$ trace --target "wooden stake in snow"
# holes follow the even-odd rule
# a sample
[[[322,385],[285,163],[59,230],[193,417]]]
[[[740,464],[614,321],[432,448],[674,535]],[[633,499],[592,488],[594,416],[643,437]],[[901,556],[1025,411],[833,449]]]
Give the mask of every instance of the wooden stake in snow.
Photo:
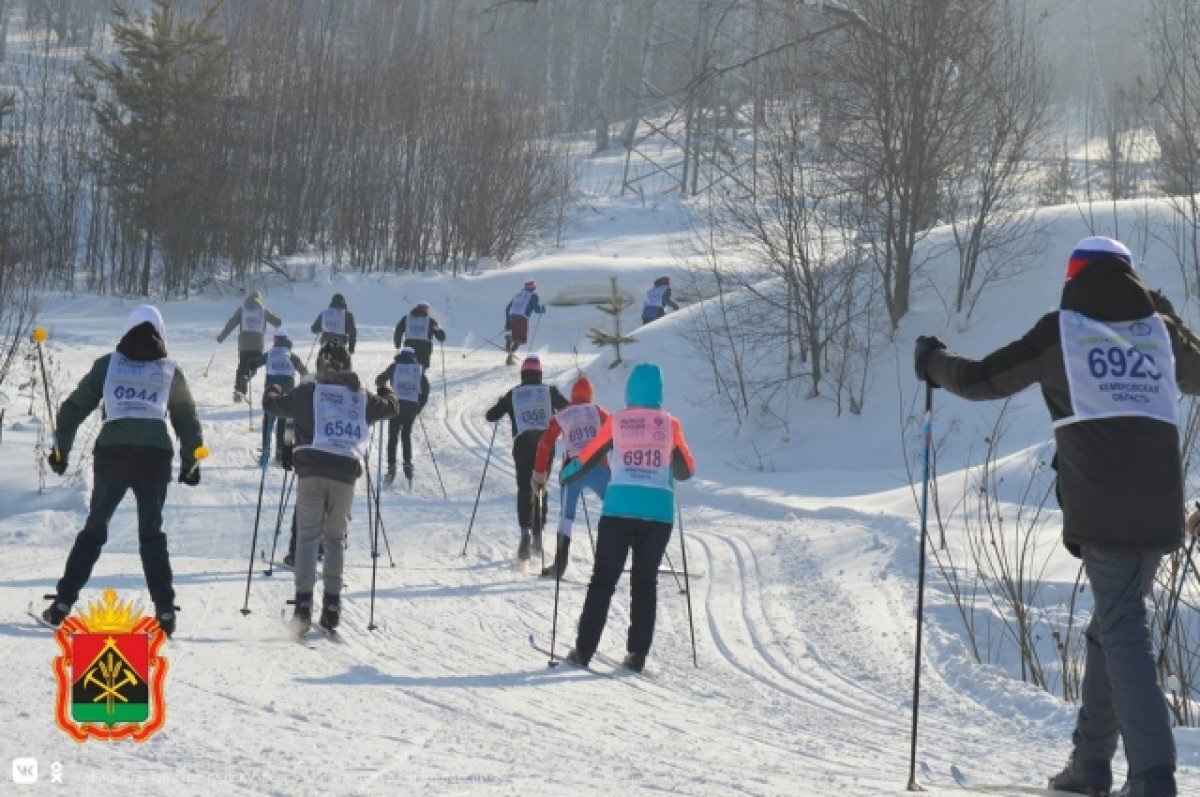
[[[631,304],[632,300],[620,293],[618,289],[616,277],[610,277],[611,297],[609,303],[598,305],[599,309],[613,318],[613,331],[610,333],[594,327],[589,330],[589,334],[592,344],[601,347],[612,347],[615,352],[615,360],[609,365],[610,369],[622,363],[621,345],[635,343],[636,339],[622,334],[620,316],[621,312]]]

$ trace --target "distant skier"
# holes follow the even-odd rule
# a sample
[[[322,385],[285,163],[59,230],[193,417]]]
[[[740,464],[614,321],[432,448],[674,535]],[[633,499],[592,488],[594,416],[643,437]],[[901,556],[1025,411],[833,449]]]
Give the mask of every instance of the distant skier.
[[[571,405],[555,413],[539,442],[532,480],[532,488],[535,494],[542,494],[546,484],[557,438],[561,435],[564,441],[563,468],[573,462],[590,442],[597,436],[609,413],[594,403],[594,393],[592,385],[586,376],[581,376],[571,389]],[[603,500],[611,476],[607,458],[568,485],[563,485],[554,565],[544,569],[541,575],[561,577],[567,568],[572,532],[578,502],[585,488],[589,488]]]
[[[608,452],[612,451],[612,472],[598,525],[595,564],[579,622],[575,647],[567,654],[567,661],[587,667],[599,644],[614,590],[631,550],[632,556],[630,583],[630,623],[623,666],[641,673],[652,643],[656,614],[658,571],[671,536],[675,515],[675,482],[690,479],[696,469],[679,420],[662,410],[663,380],[659,366],[645,363],[634,366],[626,384],[626,408],[611,414],[595,437],[561,473],[561,481],[568,486],[587,476],[589,470],[601,466]]]
[[[485,415],[488,422],[496,423],[507,414],[510,418],[513,437],[513,454],[518,492],[517,497],[517,511],[520,535],[517,558],[522,565],[529,560],[531,549],[540,552],[542,548],[541,530],[544,526],[547,507],[544,495],[537,502],[537,516],[534,515],[535,497],[532,488],[532,477],[538,445],[542,434],[549,425],[552,413],[568,406],[568,401],[555,387],[542,384],[543,371],[539,357],[530,354],[523,362],[521,368],[521,384],[505,393]],[[532,529],[538,530],[531,538]]]
[[[1105,236],[1081,239],[1069,259],[1060,308],[1043,316],[1026,335],[978,361],[950,353],[937,337],[918,337],[915,352],[916,376],[972,401],[1005,398],[1038,383],[1053,420],[1064,544],[1083,564],[1093,592],[1094,614],[1085,631],[1087,650],[1081,701],[1069,764],[1049,781],[1052,789],[1083,794],[1108,794],[1112,784],[1111,760],[1123,736],[1130,779],[1119,794],[1129,797],[1174,797],[1176,753],[1167,706],[1159,686],[1145,604],[1162,556],[1180,546],[1184,521],[1177,401],[1180,393],[1200,395],[1200,342],[1175,314],[1165,296],[1149,292],[1135,274],[1129,248]]]
[[[168,418],[181,446],[179,482],[193,487],[200,483],[200,468],[192,456],[203,443],[201,426],[186,378],[166,352],[164,319],[155,307],[143,304],[131,313],[115,352],[99,358],[57,412],[56,435],[49,458],[50,469],[63,476],[79,425],[100,405],[102,412],[102,426],[94,446],[93,483],[88,517],[70,552],[54,598],[41,617],[55,628],[67,617],[87,581],[107,539],[109,522],[127,492],[132,491],[137,502],[139,553],[158,624],[169,637],[176,628],[173,579],[162,515],[175,454],[167,427]]]
[[[401,318],[394,331],[394,346],[398,350],[407,345],[414,350],[417,361],[427,370],[431,367],[432,340],[436,338],[440,342],[444,342],[447,334],[430,314],[430,305],[426,302],[420,302],[406,316]]]
[[[300,385],[287,395],[276,384],[263,395],[263,410],[269,414],[293,421],[296,444],[293,460],[297,476],[296,515],[298,529],[295,562],[295,596],[292,626],[297,635],[310,629],[319,545],[324,541],[325,559],[323,574],[324,590],[320,626],[329,631],[336,629],[340,619],[344,545],[355,483],[363,472],[363,461],[371,435],[369,425],[399,412],[399,403],[386,385],[375,396],[362,388],[359,378],[351,370],[351,358],[346,348],[332,341],[321,348],[318,356],[315,382]]]
[[[320,334],[319,344],[323,346],[329,343],[338,343],[347,349],[350,355],[354,355],[357,339],[357,331],[353,313],[348,310],[345,298],[341,293],[334,293],[329,306],[319,314],[311,326],[311,333]]]
[[[388,443],[387,448],[388,468],[385,481],[389,486],[395,481],[397,441],[401,440],[403,457],[403,472],[410,488],[414,474],[411,436],[414,423],[428,401],[430,387],[422,366],[412,348],[407,346],[401,348],[388,368],[376,377],[376,387],[390,386],[399,401],[400,413],[389,420]]]
[[[646,293],[642,314],[642,323],[646,324],[665,316],[667,306],[676,312],[681,308],[671,299],[670,276],[660,276],[655,281],[653,287]]]
[[[273,335],[273,346],[265,355],[265,390],[277,385],[285,394],[295,387],[297,374],[303,377],[309,372],[297,355],[292,352],[293,344],[284,328],[278,328]],[[274,416],[264,413],[261,459],[259,465],[265,465],[270,458],[272,430],[275,430],[275,441],[274,456],[277,462],[281,459],[283,449],[286,423],[281,423],[276,426]]]
[[[222,343],[234,329],[240,327],[238,338],[239,361],[235,376],[234,401],[239,403],[245,399],[249,382],[263,363],[263,354],[265,347],[265,336],[267,324],[278,328],[282,323],[279,317],[264,305],[261,293],[255,289],[247,296],[242,305],[233,314],[217,338],[218,343]]]
[[[533,313],[544,314],[546,310],[537,293],[537,286],[535,280],[529,280],[524,285],[523,289],[513,297],[506,309],[505,331],[507,331],[506,338],[507,366],[516,364],[515,352],[528,341],[529,319]]]

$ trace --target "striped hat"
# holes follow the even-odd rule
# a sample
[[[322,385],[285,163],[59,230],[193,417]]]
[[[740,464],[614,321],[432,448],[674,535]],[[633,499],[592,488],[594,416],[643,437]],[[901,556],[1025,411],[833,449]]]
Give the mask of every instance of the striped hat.
[[[1070,281],[1089,264],[1097,260],[1107,257],[1116,257],[1132,267],[1133,259],[1131,252],[1125,245],[1114,239],[1102,236],[1095,236],[1081,239],[1070,255],[1066,274],[1066,281]]]

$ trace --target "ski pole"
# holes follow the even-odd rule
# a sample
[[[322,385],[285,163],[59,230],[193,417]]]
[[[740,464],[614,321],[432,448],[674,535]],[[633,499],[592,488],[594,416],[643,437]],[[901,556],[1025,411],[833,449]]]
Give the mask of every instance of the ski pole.
[[[448,418],[448,391],[446,379],[445,360],[444,346],[443,342],[439,340],[439,347],[441,363],[441,368],[443,400],[443,419]]]
[[[282,521],[295,481],[294,471],[290,474],[286,473],[281,490],[281,498],[277,513],[277,520],[274,532],[274,538],[267,568],[262,574],[269,577],[273,575],[274,556],[276,552],[277,544],[281,531]]]
[[[247,389],[246,398],[248,410],[248,417],[249,431],[252,433],[256,431],[254,423],[252,392],[252,385],[253,375],[247,381]]]
[[[485,338],[484,342],[462,355],[464,359],[480,350],[485,346],[490,345],[500,350],[503,350],[507,352],[508,351],[493,340],[503,334],[505,334],[506,330],[502,330],[501,332],[497,333],[492,336]]]
[[[211,367],[215,359],[215,356],[219,348],[221,342],[219,340],[217,344],[214,348],[212,354],[203,374],[203,378],[208,378]]]
[[[561,580],[561,568],[557,566],[557,552],[556,555],[555,578],[555,587],[551,638],[550,643],[550,656],[547,667],[556,667],[559,663],[554,656],[556,640],[557,619],[558,613],[560,588]]]
[[[318,342],[320,338],[320,334],[315,335],[309,351],[306,357],[305,362],[306,370],[308,366],[312,356],[313,352],[316,348]]]
[[[675,495],[676,503],[676,512],[680,529],[680,538],[684,575],[685,589],[694,666],[698,668],[698,662],[696,646],[689,578],[688,571],[686,546],[682,513],[677,491]]]
[[[544,525],[542,491],[540,488],[537,490],[531,490],[531,524],[535,534],[542,543],[540,547],[541,565],[543,571],[545,568],[545,556],[543,535]]]
[[[260,466],[261,473],[255,521],[253,532],[251,549],[250,553],[244,604],[240,611],[244,616],[252,613],[248,606],[255,550],[257,543],[262,503],[268,467],[265,459]]]
[[[582,504],[592,550],[593,554],[593,560],[595,559],[596,545],[595,539],[593,535],[588,512],[585,492],[581,490],[580,497]]]
[[[687,592],[687,588],[681,583],[680,583],[678,570],[675,567],[670,559],[669,550],[664,551],[668,567],[671,571],[676,581],[680,594]]]
[[[379,524],[375,524],[372,528],[371,554],[372,558],[372,568],[369,609],[368,630],[373,631],[378,627],[374,621],[374,616],[377,576],[379,553],[378,548]],[[369,465],[366,470],[366,474],[369,498],[371,490],[371,479]]]
[[[207,458],[210,454],[209,449],[202,445],[193,450],[193,456],[194,460],[193,464],[184,475],[187,477],[191,476],[199,465],[200,461]]]
[[[448,500],[448,495],[438,467],[427,431],[422,416],[418,413],[418,418],[421,424],[423,435],[425,438],[432,462],[434,466],[445,501]]]
[[[382,457],[384,442],[384,433],[382,423],[379,423],[379,446],[377,454],[377,477],[374,484],[375,508],[375,514],[376,522],[383,537],[385,548],[388,554],[390,566],[394,568],[395,564],[390,548],[390,544],[382,518],[380,503],[382,464]]]
[[[462,556],[466,556],[467,549],[483,488],[490,459],[499,425],[500,419],[494,422],[493,432],[485,460],[485,464],[479,486],[476,499],[463,548]]]
[[[923,614],[927,534],[927,525],[932,439],[933,384],[926,381],[925,411],[923,425],[923,481],[920,514],[920,539],[917,618],[915,651],[913,695],[913,715],[912,719],[909,776],[907,787],[908,791],[922,791],[915,777],[919,712],[921,655],[922,651]]]
[[[56,436],[56,422],[54,408],[51,401],[42,344],[49,337],[46,328],[38,326],[33,329],[32,339],[37,349],[47,411],[53,441],[52,448],[54,456],[57,461],[62,459],[58,446]]]
[[[527,345],[528,351],[532,354],[534,351],[534,345],[540,325],[540,322],[544,313],[544,312],[537,314],[537,318],[534,323],[534,328]]]
[[[1181,572],[1174,593],[1171,597],[1163,631],[1163,640],[1157,662],[1157,666],[1161,669],[1167,653],[1170,633],[1181,597],[1181,593],[1184,586],[1192,559],[1192,554],[1197,541],[1197,536],[1192,536],[1185,551],[1185,559],[1181,567]],[[1196,509],[1200,512],[1200,502],[1196,502]]]

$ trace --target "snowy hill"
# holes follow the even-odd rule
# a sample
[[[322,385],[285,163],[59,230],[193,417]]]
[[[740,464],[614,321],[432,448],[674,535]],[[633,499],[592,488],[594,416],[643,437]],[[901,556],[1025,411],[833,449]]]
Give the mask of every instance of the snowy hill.
[[[864,415],[836,417],[827,402],[799,402],[786,440],[765,423],[736,430],[707,396],[704,370],[683,339],[689,309],[637,332],[625,365],[612,370],[584,337],[604,316],[578,298],[604,294],[610,274],[638,299],[655,276],[678,267],[672,253],[688,217],[685,207],[601,200],[583,214],[562,250],[526,251],[512,267],[459,278],[338,276],[312,284],[267,283],[267,300],[307,354],[309,325],[334,291],[344,293],[360,325],[355,370],[370,380],[390,362],[392,326],[417,300],[429,301],[449,335],[443,358],[448,405],[441,396],[442,358],[434,352],[433,393],[423,421],[450,499],[444,501],[418,425],[416,491],[385,491],[382,502],[389,549],[379,563],[373,631],[368,630],[372,571],[362,482],[350,530],[342,643],[317,638],[309,649],[285,638],[279,619],[293,588],[286,570],[266,578],[256,557],[246,616],[242,613],[260,473],[249,460],[260,436],[249,431],[246,409],[230,402],[236,346],[227,340],[205,379],[215,335],[239,302],[237,295],[162,303],[170,349],[189,376],[212,453],[197,489],[172,484],[165,513],[181,613],[178,634],[167,645],[167,726],[146,744],[74,744],[53,725],[52,637],[24,614],[52,589],[87,508],[90,462],[78,473],[92,435],[81,432],[70,478],[49,477],[42,493],[32,464],[43,400],[11,387],[0,457],[6,476],[0,487],[0,636],[8,642],[3,752],[62,764],[65,785],[83,794],[440,794],[900,795],[907,780],[917,554],[917,514],[904,459],[919,443],[909,418],[920,390],[911,376],[911,340],[935,332],[965,354],[980,355],[1018,336],[1057,301],[1066,254],[1083,234],[1124,234],[1141,220],[1166,216],[1161,205],[1127,205],[1088,228],[1076,209],[1047,211],[1046,266],[988,291],[965,330],[925,291],[876,372]],[[512,567],[517,538],[509,432],[499,429],[466,556],[461,553],[493,432],[482,414],[517,378],[487,340],[500,331],[507,299],[530,277],[551,305],[533,340],[551,381],[566,389],[580,368],[595,380],[600,404],[618,407],[630,364],[655,361],[666,369],[666,407],[681,417],[698,461],[698,476],[680,490],[699,666],[693,667],[686,597],[669,574],[660,578],[658,628],[646,675],[550,668],[528,640],[549,644],[554,585]],[[957,794],[952,767],[984,783],[1040,784],[1066,760],[1073,707],[995,666],[975,665],[942,578],[931,574],[917,776],[932,794]],[[133,301],[48,296],[42,309],[60,398],[114,342]],[[965,488],[964,471],[998,411],[938,394],[935,420],[943,500],[951,503]],[[131,496],[111,523],[110,538],[82,600],[95,599],[106,586],[146,600]],[[1015,473],[1036,459],[1051,430],[1040,397],[1032,391],[1015,399],[999,457]],[[572,641],[591,561],[586,526],[579,522],[557,619],[561,653]],[[1144,278],[1183,304],[1179,272],[1161,246],[1134,246]],[[628,592],[621,584],[599,653],[618,660],[624,651]],[[1183,794],[1200,788],[1200,734],[1178,729]],[[271,548],[283,472],[267,475],[258,550]],[[1048,581],[1070,587],[1076,565],[1050,540]],[[668,555],[683,568],[678,527]],[[931,264],[931,280],[953,265],[943,258]]]

